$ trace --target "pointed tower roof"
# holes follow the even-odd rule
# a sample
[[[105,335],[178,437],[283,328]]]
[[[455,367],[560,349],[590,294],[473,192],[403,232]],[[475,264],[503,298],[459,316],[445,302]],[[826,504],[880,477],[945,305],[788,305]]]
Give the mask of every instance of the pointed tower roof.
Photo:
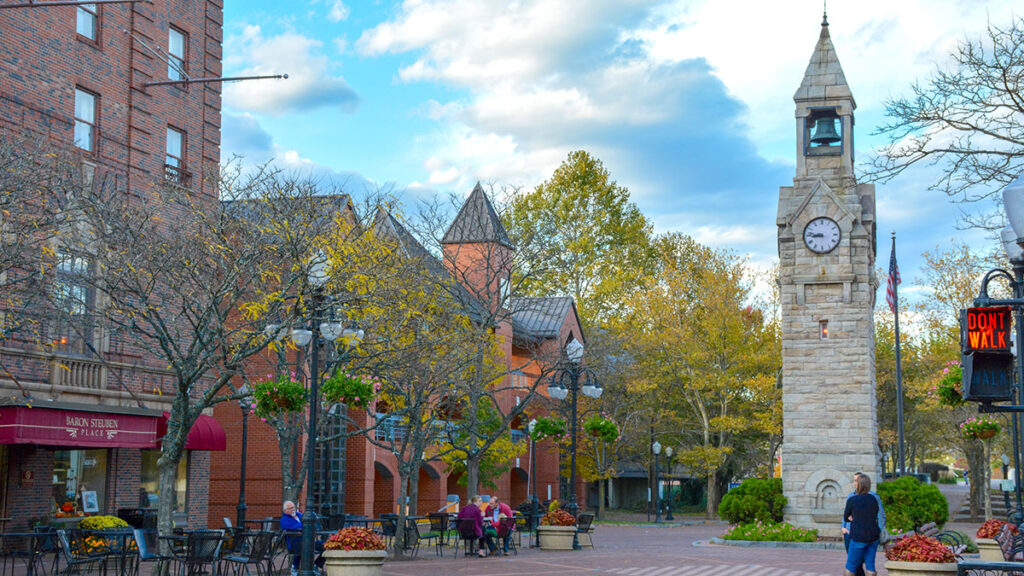
[[[491,203],[484,192],[478,181],[474,188],[440,242],[444,244],[480,243],[494,242],[512,249],[515,248]]]
[[[812,100],[839,99],[849,99],[855,109],[856,105],[830,38],[827,14],[823,19],[819,39],[806,70],[800,86],[793,97],[796,102]]]

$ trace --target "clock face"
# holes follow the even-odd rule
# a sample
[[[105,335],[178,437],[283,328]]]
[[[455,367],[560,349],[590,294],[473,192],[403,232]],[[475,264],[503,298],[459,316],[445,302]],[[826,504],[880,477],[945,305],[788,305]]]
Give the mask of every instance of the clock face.
[[[830,252],[839,244],[841,236],[841,232],[837,223],[832,219],[825,217],[820,217],[809,222],[805,228],[803,236],[805,243],[810,250],[816,253],[822,254]]]

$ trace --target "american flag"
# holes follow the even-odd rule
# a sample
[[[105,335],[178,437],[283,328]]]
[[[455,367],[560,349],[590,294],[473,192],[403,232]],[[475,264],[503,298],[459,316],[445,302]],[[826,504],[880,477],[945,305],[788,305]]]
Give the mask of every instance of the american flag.
[[[886,301],[893,313],[896,313],[897,299],[897,287],[901,281],[895,254],[895,239],[893,239],[893,243],[890,261],[887,287],[886,294]]]

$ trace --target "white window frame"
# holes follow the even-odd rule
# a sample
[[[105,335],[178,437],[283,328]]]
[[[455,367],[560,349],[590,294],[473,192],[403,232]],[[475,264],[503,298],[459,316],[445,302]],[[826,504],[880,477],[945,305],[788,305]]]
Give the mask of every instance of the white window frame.
[[[76,147],[89,152],[95,152],[96,148],[98,105],[99,95],[76,86],[74,105],[74,143]]]
[[[187,57],[188,35],[183,31],[174,27],[169,27],[168,34],[168,80],[182,80],[186,79],[186,67]],[[180,39],[180,46],[175,47],[175,35]]]

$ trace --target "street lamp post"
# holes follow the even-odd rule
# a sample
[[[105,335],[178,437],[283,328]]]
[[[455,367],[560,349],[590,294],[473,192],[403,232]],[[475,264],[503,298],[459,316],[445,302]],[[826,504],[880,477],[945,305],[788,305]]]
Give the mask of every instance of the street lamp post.
[[[245,494],[246,480],[247,446],[248,424],[248,417],[252,408],[252,402],[248,386],[243,386],[237,391],[244,396],[238,400],[239,405],[242,413],[242,429],[241,452],[240,474],[239,497],[237,508],[236,524],[239,530],[244,530],[245,526],[247,506]]]
[[[655,523],[661,523],[661,504],[660,491],[659,468],[659,457],[662,447],[659,441],[655,441],[652,445],[652,451],[655,456],[653,497],[656,514]]]
[[[531,517],[528,522],[530,530],[534,530],[537,528],[532,524],[537,521],[539,504],[537,493],[537,477],[536,458],[534,433],[537,423],[537,419],[531,419],[528,425],[528,430],[530,437],[530,466],[531,498],[532,510]]]
[[[671,509],[672,491],[673,483],[671,478],[672,468],[672,461],[673,449],[670,445],[665,447],[666,459],[667,477],[669,484],[668,494],[666,500],[666,512],[665,521],[674,521]]]
[[[570,417],[571,439],[570,492],[567,509],[575,517],[578,511],[578,506],[576,490],[577,472],[576,468],[577,460],[577,431],[578,427],[577,416],[578,393],[581,392],[588,397],[599,398],[603,391],[593,372],[582,366],[584,347],[578,340],[573,340],[565,346],[565,356],[568,362],[564,363],[558,374],[558,378],[548,385],[548,392],[551,397],[563,401],[571,392],[571,407]],[[578,535],[574,533],[573,548],[579,550]]]
[[[315,533],[318,519],[313,501],[314,479],[316,462],[314,457],[317,439],[319,403],[319,382],[320,378],[319,351],[321,343],[321,335],[332,341],[340,337],[342,333],[341,325],[334,323],[322,322],[323,289],[327,281],[327,264],[322,256],[311,264],[308,277],[312,292],[311,296],[312,310],[311,324],[309,329],[292,329],[292,341],[301,348],[312,342],[309,396],[309,414],[306,453],[306,511],[303,517],[302,530],[300,576],[314,576]]]

